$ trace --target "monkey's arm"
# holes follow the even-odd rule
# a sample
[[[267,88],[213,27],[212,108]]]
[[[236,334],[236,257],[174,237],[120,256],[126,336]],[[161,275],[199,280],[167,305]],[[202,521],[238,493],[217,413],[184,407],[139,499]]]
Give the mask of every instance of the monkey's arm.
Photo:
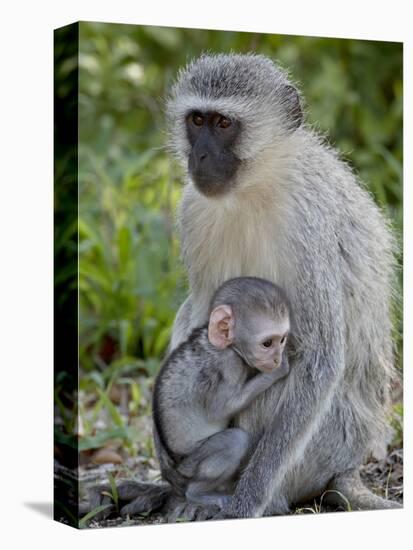
[[[232,417],[239,413],[244,409],[263,392],[279,380],[289,374],[289,364],[287,356],[284,354],[280,367],[276,368],[272,371],[268,373],[262,373],[258,374],[244,384],[238,393],[229,396],[227,390],[215,393],[214,402],[211,404],[211,408],[219,418],[228,417]]]

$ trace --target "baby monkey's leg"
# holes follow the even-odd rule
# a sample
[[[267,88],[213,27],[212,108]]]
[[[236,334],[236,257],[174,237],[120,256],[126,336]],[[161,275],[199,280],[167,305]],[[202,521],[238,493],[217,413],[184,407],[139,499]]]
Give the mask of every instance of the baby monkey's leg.
[[[228,484],[238,471],[242,461],[247,453],[250,443],[250,435],[240,428],[231,428],[218,433],[201,442],[198,447],[179,465],[178,471],[190,479],[186,492],[188,502],[205,506],[215,505],[221,508],[229,501],[230,496],[217,492],[222,486]]]

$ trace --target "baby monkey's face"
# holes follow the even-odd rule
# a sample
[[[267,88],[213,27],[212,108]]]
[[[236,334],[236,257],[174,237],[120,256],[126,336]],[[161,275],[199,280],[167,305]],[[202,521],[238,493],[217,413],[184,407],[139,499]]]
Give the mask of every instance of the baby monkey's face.
[[[210,315],[208,330],[208,337],[211,344],[218,349],[224,349],[230,346],[244,359],[249,366],[264,372],[269,372],[280,367],[290,328],[290,321],[287,308],[280,308],[280,315],[276,317],[258,312],[243,311],[235,315],[231,306],[223,303],[214,308]]]
[[[282,357],[286,344],[290,326],[289,317],[277,321],[260,317],[249,321],[249,330],[244,329],[240,344],[240,346],[250,365],[262,372],[269,372],[281,366]]]

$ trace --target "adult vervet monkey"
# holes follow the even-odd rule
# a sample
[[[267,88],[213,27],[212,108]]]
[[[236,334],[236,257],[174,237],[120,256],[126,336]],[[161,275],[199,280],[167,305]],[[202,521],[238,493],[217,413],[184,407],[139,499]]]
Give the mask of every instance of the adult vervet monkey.
[[[295,313],[296,348],[290,352],[290,376],[279,381],[236,417],[234,425],[253,435],[253,452],[228,504],[219,517],[247,517],[286,513],[292,505],[331,489],[328,500],[343,504],[343,497],[349,500],[353,509],[395,508],[400,505],[370,493],[360,482],[359,468],[371,452],[384,452],[387,442],[390,380],[393,373],[391,306],[395,266],[393,237],[378,207],[337,153],[304,124],[299,94],[284,72],[267,57],[254,55],[203,55],[180,72],[168,102],[171,147],[188,174],[179,211],[182,254],[189,276],[190,294],[177,315],[172,336],[172,350],[185,340],[193,328],[206,324],[210,300],[217,288],[231,277],[256,276],[272,281],[285,289]],[[123,510],[131,514],[161,506],[167,499],[172,505],[171,517],[206,518],[209,513],[173,500],[175,470],[165,461],[165,453],[155,429],[155,439],[163,475],[171,484],[150,485],[130,482],[120,487],[120,498],[129,503]]]
[[[224,515],[230,517],[247,517],[286,512],[292,504],[331,489],[341,492],[351,503],[353,508],[384,508],[398,506],[370,493],[360,482],[358,470],[371,451],[384,451],[388,432],[389,384],[393,369],[390,310],[394,276],[394,241],[382,214],[346,164],[333,149],[302,123],[303,117],[298,93],[285,74],[269,58],[255,55],[203,55],[180,72],[168,104],[172,148],[188,174],[179,213],[182,253],[189,277],[190,295],[179,311],[173,331],[172,348],[182,341],[190,329],[205,323],[211,295],[224,280],[237,276],[256,276],[268,279],[286,289],[296,315],[298,347],[290,359],[293,366],[289,377],[276,384],[237,418],[236,425],[256,435],[256,449],[236,488],[234,496]]]

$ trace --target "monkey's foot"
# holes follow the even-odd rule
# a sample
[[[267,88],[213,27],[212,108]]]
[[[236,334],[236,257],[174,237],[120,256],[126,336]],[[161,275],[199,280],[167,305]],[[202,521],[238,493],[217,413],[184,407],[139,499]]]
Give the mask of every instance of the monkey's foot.
[[[132,517],[143,512],[149,513],[158,509],[164,504],[171,491],[170,485],[163,482],[157,483],[151,482],[124,481],[117,486],[118,499],[120,511],[120,515],[125,518],[128,516]],[[106,519],[113,514],[118,515],[112,496],[112,489],[110,485],[106,484],[91,487],[89,490],[89,500],[88,511],[92,511],[101,506],[106,507],[101,511],[92,518],[99,521]]]
[[[230,504],[226,506],[214,515],[212,519],[216,520],[229,519],[244,519],[248,518],[257,517],[254,513],[250,512],[249,508],[246,505],[245,507],[243,502],[239,502],[232,498]]]
[[[373,493],[362,483],[358,470],[353,469],[335,477],[330,483],[326,491],[323,495],[323,501],[329,504],[344,507],[349,510],[369,510],[392,509],[399,509],[403,506],[397,502],[385,499]]]
[[[123,506],[120,511],[121,516],[125,518],[129,516],[130,517],[144,513],[148,514],[162,507],[171,491],[169,484],[157,484],[153,483],[146,486],[141,485],[142,489],[141,493],[128,503]]]
[[[231,519],[235,519],[236,517],[231,512],[224,510],[220,510],[219,512],[214,515],[211,519],[216,520]]]
[[[171,497],[165,508],[166,516],[168,523],[194,521],[204,521],[213,518],[219,510],[219,506],[203,506],[196,504],[188,503],[184,498],[176,497]]]

